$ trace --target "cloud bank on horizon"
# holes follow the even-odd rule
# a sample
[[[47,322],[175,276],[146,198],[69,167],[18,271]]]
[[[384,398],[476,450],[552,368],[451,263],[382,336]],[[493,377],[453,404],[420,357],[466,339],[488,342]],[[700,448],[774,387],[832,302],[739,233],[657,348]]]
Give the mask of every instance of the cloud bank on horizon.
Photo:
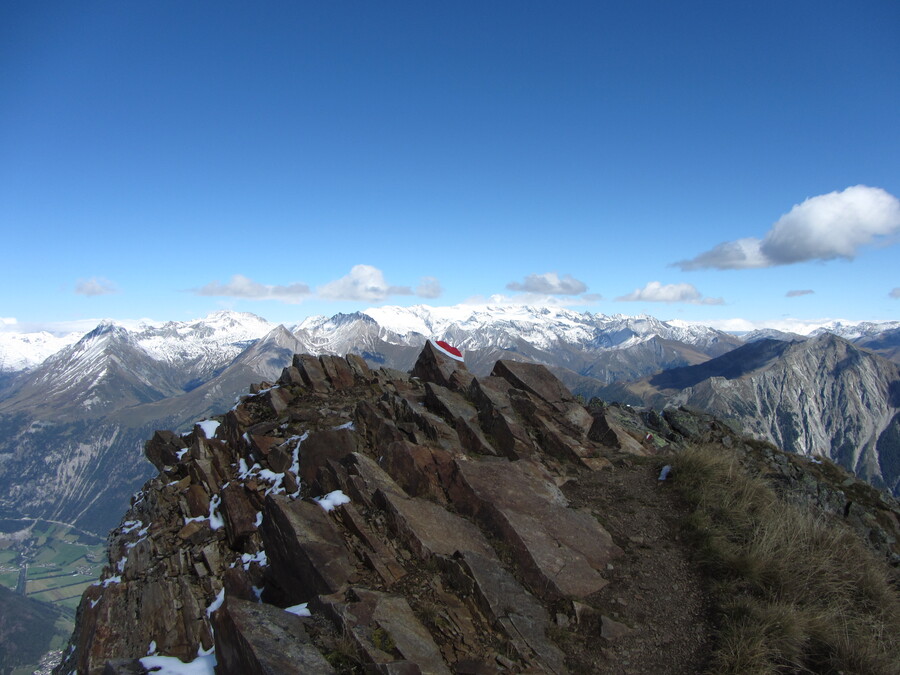
[[[301,283],[297,283],[286,285],[268,285],[262,284],[240,274],[234,274],[230,281],[224,284],[217,281],[211,282],[198,289],[190,289],[195,294],[201,296],[226,297],[256,300],[276,300],[288,303],[299,303],[311,293],[308,285]]]
[[[882,243],[887,238],[900,232],[900,200],[884,190],[857,184],[844,190],[808,198],[778,219],[763,239],[750,237],[722,243],[692,259],[673,263],[684,271],[704,269],[743,269],[772,267],[815,260],[826,261],[836,259],[853,260],[862,246]]]
[[[225,284],[215,281],[189,291],[196,295],[252,300],[273,300],[291,304],[297,304],[311,298],[346,301],[381,302],[393,296],[417,296],[430,299],[439,297],[443,291],[436,277],[424,276],[415,290],[406,286],[396,286],[388,284],[382,271],[370,265],[357,264],[345,276],[320,286],[314,291],[307,284],[298,282],[287,285],[269,285],[260,283],[240,274],[233,275],[230,281]]]
[[[651,281],[643,288],[635,289],[632,293],[616,298],[616,301],[632,301],[699,304],[704,305],[722,305],[725,301],[721,298],[713,298],[705,297],[690,283],[664,284],[658,281]]]
[[[541,274],[531,274],[525,277],[524,282],[511,282],[506,285],[506,289],[518,292],[552,295],[578,295],[584,293],[587,289],[587,284],[566,274],[561,277],[555,272]]]

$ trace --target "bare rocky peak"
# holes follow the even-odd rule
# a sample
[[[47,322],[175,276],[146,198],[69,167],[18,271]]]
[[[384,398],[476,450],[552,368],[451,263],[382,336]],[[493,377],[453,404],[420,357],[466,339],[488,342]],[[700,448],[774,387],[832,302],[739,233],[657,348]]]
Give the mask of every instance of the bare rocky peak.
[[[627,407],[584,408],[543,365],[500,360],[490,376],[478,377],[427,343],[409,374],[385,368],[372,371],[361,357],[295,355],[276,383],[262,383],[215,423],[206,422],[185,436],[160,431],[146,444],[146,454],[161,473],[146,484],[109,540],[109,566],[100,582],[84,593],[70,650],[57,673],[144,673],[149,662],[138,661],[150,650],[187,661],[213,649],[220,673],[395,673],[618,672],[626,662],[636,672],[695,673],[702,669],[711,636],[702,582],[684,544],[675,537],[682,508],[672,494],[657,487],[657,466],[640,459],[690,438],[741,445],[733,431],[707,415],[685,411],[641,414]],[[768,461],[789,480],[808,473],[780,456]],[[814,479],[807,487],[811,496],[825,494]]]

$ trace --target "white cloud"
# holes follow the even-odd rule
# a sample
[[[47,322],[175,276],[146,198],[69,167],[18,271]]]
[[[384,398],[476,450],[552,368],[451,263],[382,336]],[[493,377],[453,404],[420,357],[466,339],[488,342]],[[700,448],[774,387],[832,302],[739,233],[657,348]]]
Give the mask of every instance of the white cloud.
[[[79,279],[76,285],[75,293],[81,295],[90,296],[96,296],[112,294],[117,292],[115,285],[108,280],[101,278],[96,277],[89,279]]]
[[[337,280],[325,284],[317,289],[317,295],[321,298],[332,300],[349,300],[373,302],[381,301],[392,295],[413,295],[413,291],[408,287],[391,286],[387,284],[382,271],[372,266],[360,264],[353,267],[349,274]]]
[[[685,283],[664,285],[657,281],[651,281],[643,289],[636,289],[628,295],[616,298],[617,301],[634,301],[717,305],[725,304],[721,298],[706,298],[691,284]]]
[[[310,295],[310,289],[306,284],[298,283],[287,285],[264,285],[237,273],[228,283],[222,284],[217,281],[212,282],[198,289],[192,289],[195,294],[203,296],[219,296],[241,298],[257,300],[277,300],[289,303],[298,303]]]
[[[708,268],[727,269],[757,268],[791,264],[811,260],[853,259],[861,246],[881,242],[886,237],[900,232],[900,200],[882,189],[859,185],[842,190],[809,198],[779,218],[762,240],[755,238],[746,238],[720,244],[690,260],[673,263],[685,271]]]
[[[203,296],[215,296],[259,300],[276,300],[288,303],[299,303],[307,299],[315,297],[328,300],[350,300],[372,302],[378,302],[394,295],[414,295],[413,291],[410,287],[392,286],[387,283],[382,272],[377,268],[367,265],[355,265],[346,276],[318,287],[314,294],[306,283],[297,283],[286,285],[266,285],[239,274],[234,275],[226,284],[214,281],[200,288],[190,289],[193,293]],[[442,289],[438,280],[433,277],[422,277],[415,294],[427,298],[435,298],[441,295]]]
[[[900,299],[900,287],[895,287],[897,288],[892,289],[889,294],[889,297],[896,299]]]
[[[555,271],[543,274],[531,274],[526,277],[523,283],[511,282],[506,285],[507,290],[549,295],[577,295],[585,292],[588,287],[582,281],[578,280],[567,274],[560,278]]]
[[[442,294],[443,290],[438,280],[434,277],[427,276],[421,278],[420,282],[415,291],[415,295],[425,298],[437,298]]]
[[[5,326],[13,326],[18,323],[17,319],[13,317],[0,317],[0,325]]]
[[[760,240],[753,238],[745,238],[730,242],[722,243],[690,260],[677,262],[672,265],[686,271],[691,270],[711,268],[724,269],[742,269],[768,267],[770,263],[761,252]]]
[[[791,290],[786,293],[786,297],[798,297],[806,295],[814,294],[814,291],[809,289],[805,289],[803,290]]]

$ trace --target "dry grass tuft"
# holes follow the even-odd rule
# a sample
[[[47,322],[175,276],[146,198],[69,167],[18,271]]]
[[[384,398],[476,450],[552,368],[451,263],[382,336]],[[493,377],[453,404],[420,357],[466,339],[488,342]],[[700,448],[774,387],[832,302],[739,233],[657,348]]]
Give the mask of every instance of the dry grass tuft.
[[[749,476],[740,466],[734,453],[722,446],[691,448],[672,458],[678,489],[695,508],[685,528],[694,539],[700,559],[713,579],[720,620],[718,645],[711,669],[714,673],[748,675],[770,673],[829,673],[835,672],[897,675],[900,664],[900,592],[889,583],[887,565],[875,558],[856,535],[841,523],[782,501],[763,479]]]

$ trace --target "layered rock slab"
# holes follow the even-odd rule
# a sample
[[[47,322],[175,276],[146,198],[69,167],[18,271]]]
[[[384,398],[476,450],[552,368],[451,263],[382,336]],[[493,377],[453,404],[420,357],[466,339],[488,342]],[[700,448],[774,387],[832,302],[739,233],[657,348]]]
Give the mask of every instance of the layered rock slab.
[[[218,672],[246,675],[295,675],[326,674],[335,672],[323,655],[313,646],[300,617],[271,605],[250,602],[229,597],[222,608],[214,613],[212,621],[217,641],[216,654]]]
[[[549,599],[567,597],[581,598],[600,590],[606,583],[601,573],[607,564],[622,553],[606,530],[591,516],[568,508],[564,497],[541,464],[528,460],[509,461],[495,460],[478,462],[458,462],[453,484],[449,490],[452,503],[463,513],[470,515],[513,549],[525,578],[532,590]]]

